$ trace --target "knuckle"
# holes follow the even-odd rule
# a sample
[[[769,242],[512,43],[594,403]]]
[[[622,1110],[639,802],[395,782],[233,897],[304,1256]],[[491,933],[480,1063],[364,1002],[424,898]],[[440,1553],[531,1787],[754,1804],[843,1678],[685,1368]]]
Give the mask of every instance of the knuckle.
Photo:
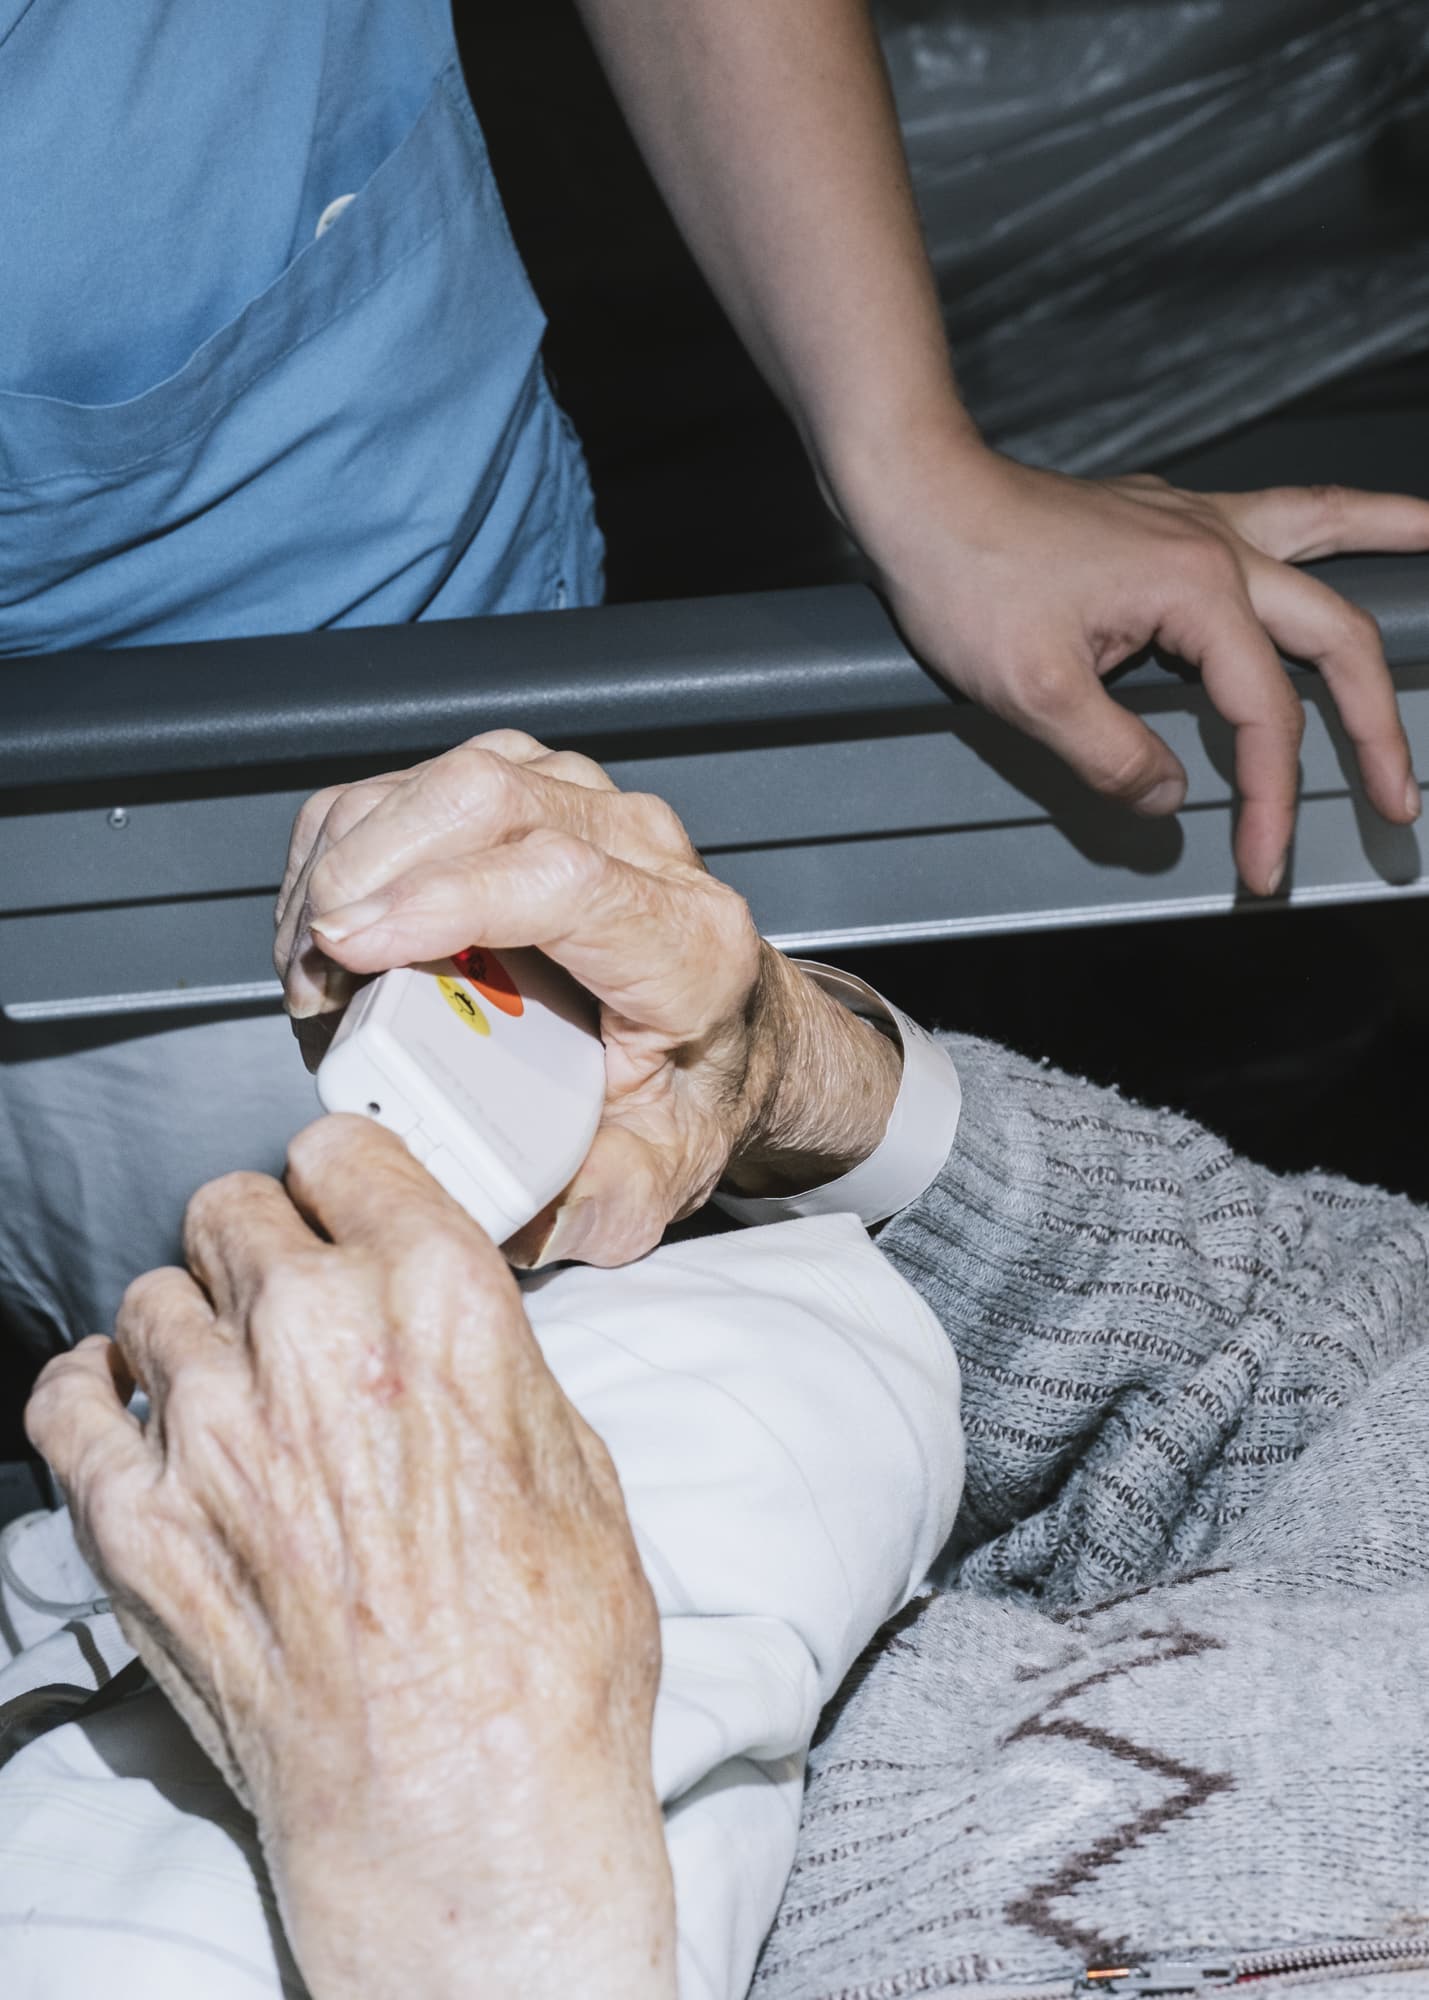
[[[399,1247],[391,1251],[387,1266],[403,1297],[423,1299],[450,1298],[460,1301],[463,1314],[476,1305],[482,1325],[487,1323],[489,1303],[500,1290],[506,1267],[481,1254],[484,1244],[469,1219],[434,1215],[420,1222],[413,1220]]]
[[[1345,601],[1342,617],[1342,629],[1345,643],[1351,650],[1370,656],[1377,662],[1383,662],[1383,639],[1378,621],[1364,608]]]
[[[367,1136],[383,1131],[374,1121],[356,1114],[338,1113],[319,1118],[290,1138],[286,1152],[286,1177],[289,1186],[300,1198],[320,1185],[326,1167],[336,1147],[346,1149],[361,1146]]]
[[[1081,693],[1076,673],[1063,660],[1025,659],[1017,663],[1007,681],[1005,711],[1013,721],[1055,720],[1064,715],[1077,703]]]
[[[316,916],[332,911],[347,900],[341,885],[341,869],[333,860],[330,849],[315,864],[310,873],[307,898],[309,907]]]
[[[562,755],[569,759],[569,768],[583,776],[590,783],[599,789],[618,790],[615,781],[598,760],[578,752],[567,752]]]
[[[331,844],[341,840],[365,819],[386,795],[389,786],[377,781],[364,781],[344,787],[333,802],[323,824],[323,837]]]
[[[522,765],[475,741],[458,746],[433,764],[430,775],[430,788],[453,813],[464,816],[525,793]]]
[[[290,843],[292,849],[305,852],[313,846],[328,818],[346,788],[340,784],[322,789],[310,796],[300,808],[295,818]]]
[[[356,1112],[325,1113],[289,1139],[286,1156],[286,1180],[293,1195],[300,1200],[319,1191],[332,1172],[361,1156],[364,1171],[376,1171],[379,1161],[412,1160],[402,1139],[372,1118]]]
[[[47,1364],[30,1391],[23,1418],[26,1435],[33,1447],[44,1457],[51,1457],[49,1447],[56,1418],[64,1397],[64,1380],[63,1363],[66,1357],[60,1357]]]
[[[1091,778],[1095,788],[1117,799],[1134,799],[1148,790],[1156,775],[1159,760],[1152,744],[1139,744],[1129,747],[1109,761]]]
[[[267,1190],[271,1185],[266,1176],[247,1170],[237,1170],[202,1185],[189,1200],[185,1214],[185,1238],[190,1241],[196,1236],[211,1236],[226,1227],[241,1208],[251,1201],[259,1189]]]
[[[388,791],[386,785],[351,785],[329,795],[333,800],[324,818],[302,842],[307,881],[303,899],[309,909],[326,910],[348,899],[342,859],[342,842],[370,813]],[[298,907],[296,900],[289,908],[288,919],[290,923]]]
[[[351,893],[346,865],[341,857],[341,849],[327,848],[311,870],[308,888],[308,903],[312,912],[319,916],[333,911],[351,899]]]
[[[325,1155],[324,1120],[318,1119],[303,1128],[289,1139],[285,1155],[287,1175],[306,1180]]]
[[[320,827],[326,820],[334,806],[348,788],[346,783],[336,783],[320,789],[308,797],[299,810],[295,824]]]
[[[1239,562],[1230,545],[1217,533],[1202,530],[1184,545],[1183,558],[1190,582],[1199,590],[1220,594],[1237,591],[1243,588],[1243,580]]]
[[[476,840],[498,840],[530,819],[531,763],[500,755],[476,742],[460,745],[434,762],[423,775],[421,800],[424,818],[431,827],[457,831]]]
[[[151,1270],[131,1280],[123,1294],[116,1319],[116,1328],[121,1331],[125,1328],[148,1320],[165,1290],[171,1273],[163,1270]]]
[[[1306,489],[1307,495],[1319,519],[1327,526],[1332,527],[1340,523],[1346,512],[1348,499],[1347,489],[1337,483],[1314,483]]]
[[[740,974],[752,978],[758,971],[761,947],[761,938],[748,903],[740,893],[712,876],[707,878],[711,891],[713,918],[725,961]]]
[[[528,836],[528,849],[556,881],[572,888],[591,887],[598,881],[606,866],[607,856],[577,835],[562,828],[544,826],[536,829]]]
[[[604,768],[594,759],[576,751],[545,751],[539,759],[539,769],[544,776],[564,782],[580,785],[585,789],[603,791],[617,791],[617,787]]]
[[[681,859],[686,859],[695,852],[681,818],[673,807],[657,794],[641,792],[623,795],[624,805],[629,815],[635,822],[643,838],[650,846]]]
[[[186,1218],[190,1224],[222,1224],[261,1191],[265,1193],[272,1184],[265,1174],[257,1174],[248,1168],[236,1168],[232,1174],[220,1174],[216,1180],[208,1180],[189,1197]]]
[[[514,728],[499,728],[489,731],[481,732],[458,748],[483,751],[508,760],[515,758],[527,759],[548,754],[546,746],[527,732]]]

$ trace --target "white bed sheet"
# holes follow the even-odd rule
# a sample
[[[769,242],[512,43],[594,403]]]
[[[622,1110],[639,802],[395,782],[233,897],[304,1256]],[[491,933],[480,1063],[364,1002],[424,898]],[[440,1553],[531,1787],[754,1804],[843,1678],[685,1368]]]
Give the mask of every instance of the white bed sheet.
[[[734,2000],[745,1992],[792,1863],[807,1751],[819,1713],[873,1632],[919,1589],[952,1525],[963,1477],[957,1364],[941,1327],[849,1216],[806,1219],[668,1247],[623,1272],[566,1269],[527,1284],[529,1314],[554,1373],[613,1454],[662,1622],[663,1665],[652,1752],[677,1891],[681,2000]],[[0,1760],[0,1813],[0,1992],[9,2000],[71,2000],[95,1990],[119,2000],[250,2000],[304,1992],[282,1938],[253,1825],[156,1690],[57,1722],[131,1658],[111,1614],[86,1602],[98,1595],[62,1515],[33,1516],[10,1532],[0,1590]]]

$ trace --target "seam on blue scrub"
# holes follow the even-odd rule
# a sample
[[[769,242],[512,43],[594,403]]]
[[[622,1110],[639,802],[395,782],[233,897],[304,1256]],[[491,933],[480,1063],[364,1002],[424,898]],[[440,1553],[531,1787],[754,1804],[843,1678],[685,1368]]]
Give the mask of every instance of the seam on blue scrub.
[[[25,19],[35,4],[35,0],[27,0],[27,4],[23,7],[18,15],[4,35],[0,35],[0,51],[8,41]]]
[[[406,148],[439,96],[455,110],[486,171],[498,218],[529,289],[530,280],[510,232],[509,222],[497,191],[484,136],[469,96],[459,61],[452,56],[434,78],[420,112],[405,137],[358,192],[360,197],[395,156]],[[331,308],[323,318],[229,391],[229,403],[243,395],[283,361],[351,311],[426,248],[433,236],[448,224],[452,212],[443,188],[437,190],[437,211],[429,227],[394,262],[354,294]],[[216,418],[210,418],[157,448],[131,459],[100,467],[75,463],[63,470],[20,481],[0,478],[0,491],[24,492],[73,477],[101,478],[130,472],[159,460],[209,429]],[[237,319],[284,283],[299,261],[311,255],[316,245],[310,242],[264,290],[254,295]],[[134,400],[140,400],[175,381],[209,342],[228,330],[225,326],[209,336],[175,374]],[[4,392],[20,402],[44,402],[56,399]],[[481,184],[474,177],[471,190],[474,195]]]
[[[477,153],[479,165],[486,171],[485,187],[491,197],[497,223],[533,300],[541,308],[519,247],[512,232],[505,204],[500,195],[485,136],[465,79],[464,69],[458,59],[448,66],[437,79],[437,86],[444,90],[457,112]],[[541,309],[542,323],[546,323],[545,309]]]
[[[430,11],[424,12],[422,32],[425,37],[428,28],[434,28],[434,35],[429,45],[432,58],[436,64],[438,76],[454,64],[460,69],[461,59],[456,33],[454,10],[449,1],[435,0],[435,23]]]
[[[253,386],[295,352],[314,339],[395,276],[430,243],[447,222],[445,206],[426,231],[399,259],[323,319],[266,361],[262,367],[231,391],[229,404],[246,394]],[[75,463],[66,469],[27,480],[11,481],[0,477],[0,491],[23,492],[77,477],[101,479],[127,473],[157,462],[212,428],[224,412],[220,411],[176,438],[168,440],[159,448],[120,463],[98,467]]]

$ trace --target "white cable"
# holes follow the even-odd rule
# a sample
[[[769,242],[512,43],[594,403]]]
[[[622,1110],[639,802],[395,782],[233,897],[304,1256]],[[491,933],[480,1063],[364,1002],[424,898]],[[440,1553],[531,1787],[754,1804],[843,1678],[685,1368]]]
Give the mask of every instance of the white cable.
[[[10,1548],[19,1531],[49,1516],[38,1510],[15,1519],[0,1531],[0,1580],[26,1607],[43,1615],[58,1617],[65,1620],[104,1615],[111,1611],[111,1602],[108,1596],[73,1602],[64,1602],[46,1598],[33,1591],[18,1574],[10,1557]]]

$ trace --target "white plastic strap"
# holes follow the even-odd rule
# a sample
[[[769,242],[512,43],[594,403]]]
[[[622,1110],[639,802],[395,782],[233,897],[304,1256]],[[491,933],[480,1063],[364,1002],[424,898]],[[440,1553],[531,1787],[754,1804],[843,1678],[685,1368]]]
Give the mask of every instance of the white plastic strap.
[[[881,997],[871,986],[851,973],[811,961],[791,960],[834,999],[900,1043],[903,1057],[902,1080],[882,1141],[870,1156],[839,1179],[785,1197],[749,1197],[717,1192],[714,1198],[720,1208],[743,1223],[763,1224],[793,1217],[832,1213],[854,1213],[868,1226],[884,1221],[917,1200],[934,1181],[947,1159],[955,1139],[961,1108],[960,1082],[950,1055],[928,1032]]]

